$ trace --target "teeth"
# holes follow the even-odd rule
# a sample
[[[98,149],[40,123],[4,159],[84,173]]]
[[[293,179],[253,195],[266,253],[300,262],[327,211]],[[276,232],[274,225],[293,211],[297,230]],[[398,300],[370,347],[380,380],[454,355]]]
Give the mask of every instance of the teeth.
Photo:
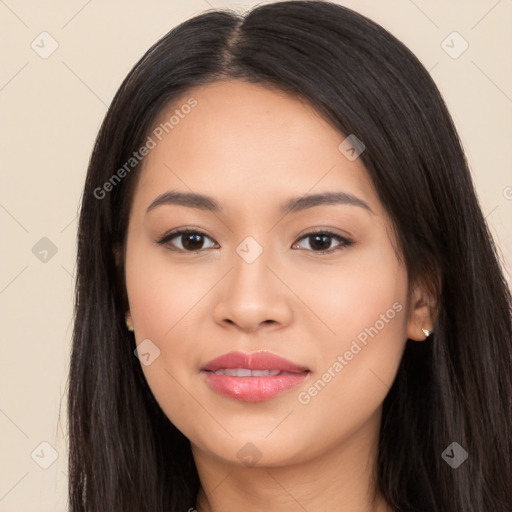
[[[224,375],[240,377],[254,377],[271,376],[275,376],[281,374],[285,375],[290,373],[286,372],[282,372],[279,370],[254,370],[243,368],[239,368],[235,369],[220,369],[215,371],[214,373],[220,375]]]
[[[261,376],[269,376],[270,372],[270,370],[252,370],[251,374],[254,376],[258,377]]]

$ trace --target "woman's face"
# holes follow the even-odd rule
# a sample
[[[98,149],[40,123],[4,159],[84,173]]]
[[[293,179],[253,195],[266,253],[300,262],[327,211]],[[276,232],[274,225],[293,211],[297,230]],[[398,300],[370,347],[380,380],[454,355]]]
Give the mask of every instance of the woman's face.
[[[423,339],[417,304],[408,301],[407,271],[397,258],[395,234],[356,150],[342,143],[346,138],[299,99],[246,82],[231,81],[195,88],[162,113],[146,143],[148,151],[132,203],[125,256],[126,281],[130,310],[127,319],[133,323],[143,371],[153,394],[169,419],[190,439],[195,450],[230,463],[256,462],[270,466],[305,461],[378,429],[382,403],[394,379],[407,337]],[[324,202],[307,198],[324,193],[339,194],[338,199]],[[218,357],[235,351],[243,353],[241,357],[207,364]],[[293,366],[261,356],[265,352],[285,359]],[[288,202],[298,200],[299,207],[288,212],[284,209]],[[207,195],[208,199],[185,200],[188,194]],[[181,228],[193,233],[166,236]],[[171,193],[186,195],[173,202]]]

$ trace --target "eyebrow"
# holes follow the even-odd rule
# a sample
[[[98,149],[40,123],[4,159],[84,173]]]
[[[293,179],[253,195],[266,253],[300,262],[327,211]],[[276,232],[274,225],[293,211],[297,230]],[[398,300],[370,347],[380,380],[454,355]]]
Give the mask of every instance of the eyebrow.
[[[291,198],[280,205],[280,213],[285,214],[292,212],[301,211],[318,206],[325,205],[350,205],[360,207],[372,213],[374,213],[367,203],[361,199],[351,194],[343,192],[326,192],[317,194],[307,195],[295,198]],[[156,197],[146,210],[146,213],[161,205],[179,205],[218,213],[224,211],[215,199],[205,195],[194,193],[187,193],[172,191],[168,191]]]

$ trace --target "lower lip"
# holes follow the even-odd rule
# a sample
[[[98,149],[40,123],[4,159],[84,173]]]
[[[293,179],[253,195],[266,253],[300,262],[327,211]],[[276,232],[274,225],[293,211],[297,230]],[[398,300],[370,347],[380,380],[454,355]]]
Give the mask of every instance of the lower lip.
[[[225,396],[243,401],[252,402],[263,401],[268,400],[302,383],[308,376],[310,372],[304,372],[293,374],[257,377],[236,377],[227,375],[217,374],[207,371],[203,372],[209,385],[217,392]]]

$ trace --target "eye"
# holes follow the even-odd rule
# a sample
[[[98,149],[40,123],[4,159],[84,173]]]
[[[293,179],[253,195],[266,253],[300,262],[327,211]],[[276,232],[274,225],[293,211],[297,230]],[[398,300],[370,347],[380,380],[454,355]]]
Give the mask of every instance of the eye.
[[[340,250],[350,246],[354,243],[346,238],[339,235],[328,230],[321,230],[323,231],[309,232],[298,240],[308,240],[310,248],[315,252],[320,254],[327,253],[331,253],[337,250]],[[331,246],[333,239],[337,239],[340,243],[332,249]],[[298,245],[297,242],[294,246]]]
[[[219,247],[212,239],[202,232],[194,229],[182,228],[165,235],[159,240],[155,242],[160,245],[166,245],[170,250],[186,252],[200,252],[203,248],[205,238],[211,240],[214,244],[208,248]],[[350,240],[328,230],[309,232],[298,240],[309,240],[309,250],[320,254],[329,253],[345,248],[354,244]],[[332,249],[331,246],[333,239],[338,240],[339,243]],[[175,239],[181,239],[181,244],[177,244],[171,241]],[[291,247],[293,248],[300,244],[296,243]]]
[[[161,239],[155,242],[160,245],[167,245],[172,250],[190,252],[198,252],[203,249],[204,239],[212,239],[200,231],[184,228],[183,228],[167,234]],[[174,243],[170,241],[176,238],[182,240],[181,246],[173,248]]]

